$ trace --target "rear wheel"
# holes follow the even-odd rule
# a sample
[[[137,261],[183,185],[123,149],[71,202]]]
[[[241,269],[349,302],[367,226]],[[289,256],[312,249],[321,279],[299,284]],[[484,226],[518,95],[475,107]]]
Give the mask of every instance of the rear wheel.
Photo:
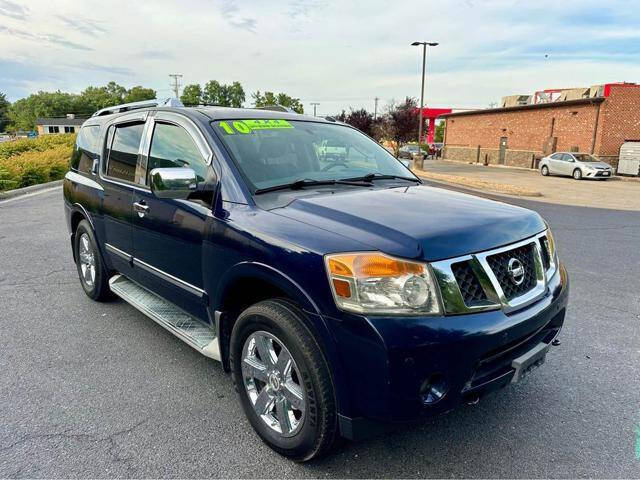
[[[264,442],[277,452],[298,461],[306,461],[328,452],[334,444],[337,433],[337,416],[334,391],[329,368],[320,348],[305,325],[300,310],[283,301],[269,300],[251,306],[240,315],[234,326],[231,338],[230,359],[235,386],[245,413],[254,429]]]
[[[548,176],[549,174],[549,170],[547,166],[545,164],[541,169],[541,174],[544,176]]]
[[[74,241],[75,256],[78,274],[83,289],[90,298],[97,301],[105,301],[113,297],[108,284],[108,275],[105,269],[98,249],[96,240],[91,227],[87,220],[82,220],[76,229]]]
[[[581,180],[582,178],[582,171],[578,168],[576,168],[573,172],[573,178],[576,180]]]

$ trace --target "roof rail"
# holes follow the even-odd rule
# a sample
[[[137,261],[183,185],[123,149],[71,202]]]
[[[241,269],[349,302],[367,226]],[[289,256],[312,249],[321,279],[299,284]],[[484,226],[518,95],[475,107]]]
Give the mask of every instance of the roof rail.
[[[119,113],[127,111],[139,109],[165,106],[176,107],[185,107],[180,100],[176,98],[167,98],[165,99],[156,99],[133,102],[107,107],[99,110],[94,113],[92,117],[107,115],[115,113]]]
[[[280,105],[265,105],[267,106],[255,107],[253,108],[257,109],[268,110],[273,111],[291,113],[297,114],[298,113],[291,108]]]

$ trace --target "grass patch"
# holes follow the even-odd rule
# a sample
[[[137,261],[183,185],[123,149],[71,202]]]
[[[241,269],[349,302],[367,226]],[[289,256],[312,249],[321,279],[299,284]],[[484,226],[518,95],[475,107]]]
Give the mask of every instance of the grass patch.
[[[59,135],[48,135],[32,139],[23,139],[11,142],[0,143],[0,191],[29,186],[62,179],[67,171],[70,157],[75,139],[75,134],[63,134]]]

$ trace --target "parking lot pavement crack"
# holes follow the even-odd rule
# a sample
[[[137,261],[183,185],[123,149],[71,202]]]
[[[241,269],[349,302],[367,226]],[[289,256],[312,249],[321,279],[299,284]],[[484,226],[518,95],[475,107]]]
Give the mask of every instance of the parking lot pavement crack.
[[[68,430],[62,432],[31,435],[26,435],[7,446],[0,448],[0,454],[7,452],[23,444],[35,441],[48,441],[54,439],[62,439],[79,440],[94,443],[108,443],[107,452],[114,463],[123,464],[126,468],[128,477],[132,476],[135,468],[132,464],[133,458],[121,455],[118,451],[119,448],[117,439],[133,432],[148,422],[148,418],[137,423],[130,427],[116,431],[105,436],[100,436],[96,434],[72,433]]]

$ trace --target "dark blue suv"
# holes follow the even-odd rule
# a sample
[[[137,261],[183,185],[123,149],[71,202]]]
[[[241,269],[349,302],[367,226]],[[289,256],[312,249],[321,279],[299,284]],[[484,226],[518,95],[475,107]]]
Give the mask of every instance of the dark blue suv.
[[[356,439],[391,424],[424,418],[450,410],[462,403],[473,403],[489,391],[517,381],[541,363],[563,324],[568,295],[568,276],[558,259],[551,231],[538,214],[522,208],[428,186],[378,144],[352,127],[334,121],[274,110],[213,107],[189,108],[155,101],[117,106],[99,111],[82,125],[64,184],[66,218],[81,285],[89,297],[100,302],[116,294],[206,356],[216,359],[232,374],[243,409],[259,436],[279,453],[303,462],[328,451],[338,437]]]

